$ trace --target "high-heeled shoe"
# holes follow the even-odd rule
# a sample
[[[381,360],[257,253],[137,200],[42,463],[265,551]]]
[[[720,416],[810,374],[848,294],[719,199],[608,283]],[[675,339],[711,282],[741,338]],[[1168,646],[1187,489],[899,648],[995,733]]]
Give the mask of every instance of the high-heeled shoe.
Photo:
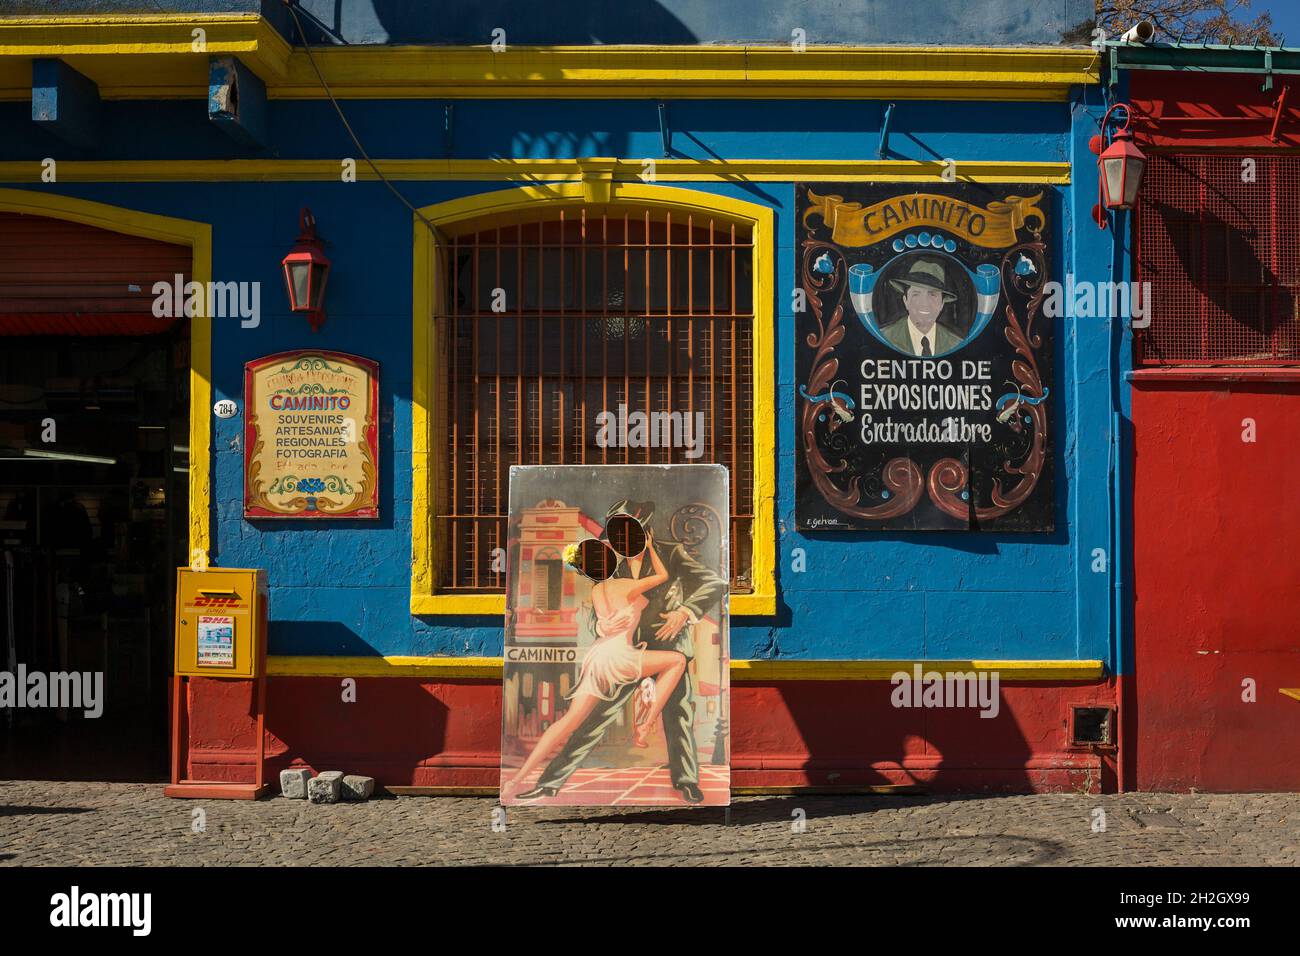
[[[649,744],[647,738],[650,728],[648,724],[635,724],[633,730],[633,745],[639,748],[648,748]]]

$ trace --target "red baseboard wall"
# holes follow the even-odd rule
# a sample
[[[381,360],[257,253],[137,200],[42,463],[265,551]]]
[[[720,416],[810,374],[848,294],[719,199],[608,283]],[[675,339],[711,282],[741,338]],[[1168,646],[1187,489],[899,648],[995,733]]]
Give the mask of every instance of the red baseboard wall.
[[[1111,683],[1003,683],[996,718],[980,718],[978,710],[894,708],[888,680],[743,682],[732,688],[733,785],[738,786],[834,786],[918,784],[937,792],[1103,792],[1115,790],[1114,753],[1069,747],[1068,720],[1071,703],[1113,707],[1115,692]],[[498,782],[501,688],[494,680],[432,680],[397,677],[356,679],[356,703],[345,703],[338,677],[270,677],[266,725],[269,780],[290,765],[372,775],[381,786],[496,787]],[[189,737],[186,758],[190,780],[251,781],[255,727],[249,683],[195,678],[189,684]]]

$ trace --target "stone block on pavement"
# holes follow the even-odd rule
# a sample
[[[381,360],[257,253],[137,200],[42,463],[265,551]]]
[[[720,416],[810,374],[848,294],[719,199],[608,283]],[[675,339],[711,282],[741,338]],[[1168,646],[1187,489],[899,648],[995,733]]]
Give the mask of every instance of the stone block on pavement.
[[[308,800],[314,804],[331,804],[339,802],[341,787],[341,779],[332,777],[322,774],[308,781]]]
[[[308,795],[307,787],[312,775],[310,769],[287,769],[280,772],[280,783],[282,796],[292,799],[306,799]]]
[[[365,801],[373,794],[375,786],[374,778],[358,775],[347,775],[342,778],[341,789],[343,799],[351,801]]]

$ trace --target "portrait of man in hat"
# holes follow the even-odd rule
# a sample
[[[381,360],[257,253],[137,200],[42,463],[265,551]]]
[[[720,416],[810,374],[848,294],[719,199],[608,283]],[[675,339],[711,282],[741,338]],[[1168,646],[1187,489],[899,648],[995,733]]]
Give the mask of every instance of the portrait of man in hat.
[[[962,337],[940,322],[946,308],[958,298],[949,284],[943,263],[933,258],[918,256],[900,278],[888,280],[890,284],[901,296],[906,316],[882,327],[880,331],[887,341],[902,352],[920,357],[927,357],[947,352],[961,345]]]

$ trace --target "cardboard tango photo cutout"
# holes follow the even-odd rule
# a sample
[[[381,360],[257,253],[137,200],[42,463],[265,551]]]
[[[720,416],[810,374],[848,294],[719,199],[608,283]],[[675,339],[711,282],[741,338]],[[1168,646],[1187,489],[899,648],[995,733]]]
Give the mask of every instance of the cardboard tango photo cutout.
[[[729,805],[728,677],[729,497],[727,469],[718,465],[610,465],[606,466],[515,466],[510,472],[504,660],[501,801],[503,805]]]

